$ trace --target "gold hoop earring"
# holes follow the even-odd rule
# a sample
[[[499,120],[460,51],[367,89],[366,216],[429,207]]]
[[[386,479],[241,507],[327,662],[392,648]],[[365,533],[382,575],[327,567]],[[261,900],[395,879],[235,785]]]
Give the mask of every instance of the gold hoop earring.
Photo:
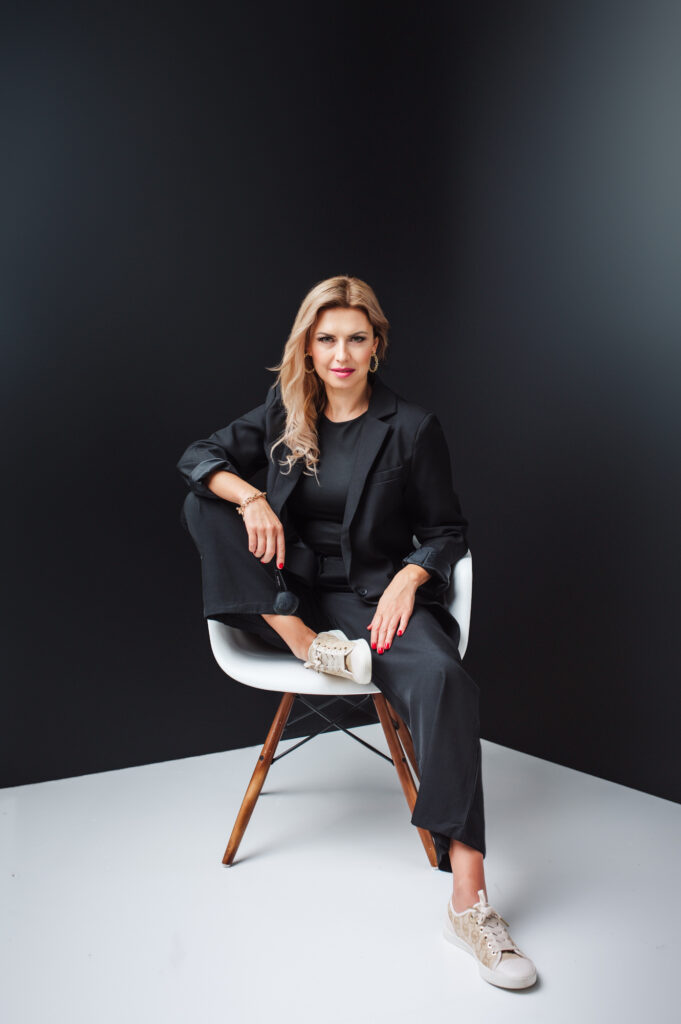
[[[307,367],[304,368],[306,374],[314,373],[315,372],[314,365],[311,369],[307,369]],[[311,353],[305,353],[304,358],[305,359]]]
[[[371,372],[375,373],[378,369],[379,365],[379,360],[375,352],[373,352],[371,358],[376,360],[376,365],[374,366],[371,365],[371,359],[369,368]]]

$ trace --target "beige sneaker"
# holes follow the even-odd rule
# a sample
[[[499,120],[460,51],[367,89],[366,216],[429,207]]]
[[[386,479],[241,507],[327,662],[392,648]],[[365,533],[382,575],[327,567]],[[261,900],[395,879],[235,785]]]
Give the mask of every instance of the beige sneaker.
[[[528,987],[535,983],[537,978],[535,965],[518,947],[507,931],[508,923],[487,903],[485,891],[481,888],[478,892],[479,900],[471,909],[460,915],[455,914],[450,899],[447,909],[447,916],[443,931],[444,938],[470,953],[479,963],[479,972],[484,979],[494,985],[510,989],[518,989]]]
[[[361,684],[371,683],[371,650],[366,640],[362,639],[353,641],[348,639],[341,629],[336,629],[319,633],[312,642],[308,650],[308,660],[304,663],[304,667],[333,675],[340,676]]]

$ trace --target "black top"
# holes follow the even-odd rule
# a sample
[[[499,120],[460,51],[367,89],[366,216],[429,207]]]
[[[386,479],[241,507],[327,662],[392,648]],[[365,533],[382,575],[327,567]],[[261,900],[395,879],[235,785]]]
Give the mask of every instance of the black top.
[[[340,535],[346,500],[354,459],[363,423],[367,412],[353,419],[339,422],[330,421],[322,412],[318,418],[317,425],[319,449],[317,471],[319,482],[304,468],[287,502],[295,528],[302,540],[319,553],[341,556]]]

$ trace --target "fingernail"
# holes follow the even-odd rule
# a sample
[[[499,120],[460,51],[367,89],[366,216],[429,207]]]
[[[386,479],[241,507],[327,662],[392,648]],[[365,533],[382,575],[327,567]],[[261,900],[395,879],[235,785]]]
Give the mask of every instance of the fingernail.
[[[372,649],[376,649],[376,643],[372,643],[371,645]]]
[[[402,635],[402,630],[398,630],[397,635],[400,636]]]
[[[389,644],[391,643],[387,643],[386,645],[386,649],[389,649],[391,645]]]
[[[277,564],[279,569],[283,568],[283,562]]]
[[[378,648],[378,653],[381,654],[383,653],[384,649],[382,648]]]

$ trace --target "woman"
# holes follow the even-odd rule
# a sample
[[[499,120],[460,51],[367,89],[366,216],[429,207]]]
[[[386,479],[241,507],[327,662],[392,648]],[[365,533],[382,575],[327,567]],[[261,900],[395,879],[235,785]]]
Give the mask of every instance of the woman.
[[[183,521],[201,553],[204,615],[252,631],[294,654],[308,668],[376,684],[409,725],[421,777],[411,823],[432,831],[440,870],[453,872],[453,892],[447,908],[445,936],[477,958],[482,978],[504,988],[523,988],[537,980],[534,965],[512,941],[499,914],[487,903],[484,872],[485,835],[477,686],[463,667],[458,650],[459,628],[444,599],[454,563],[466,552],[466,522],[452,484],[448,445],[436,415],[396,394],[375,374],[387,351],[388,323],[371,288],[356,277],[338,276],[319,282],[303,300],[278,367],[278,376],[263,404],[207,438],[190,445],[177,465],[190,490],[183,507]],[[278,614],[282,579],[298,599],[297,614]],[[247,479],[267,466],[267,490],[259,491]],[[422,545],[412,551],[414,534]]]

